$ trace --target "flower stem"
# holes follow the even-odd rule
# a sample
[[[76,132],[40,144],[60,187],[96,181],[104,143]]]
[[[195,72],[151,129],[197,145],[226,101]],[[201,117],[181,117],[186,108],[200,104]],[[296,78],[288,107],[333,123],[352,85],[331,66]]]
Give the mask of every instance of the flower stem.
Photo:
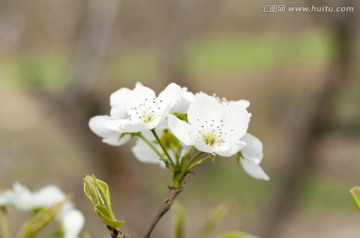
[[[6,208],[1,208],[1,215],[2,231],[3,229],[2,236],[4,238],[11,238],[9,226],[8,217],[7,213]]]
[[[150,146],[153,151],[159,156],[162,161],[166,164],[166,159],[164,157],[151,142],[145,137],[144,137],[142,133],[140,133],[136,135],[143,140],[146,144]]]
[[[173,202],[177,196],[182,190],[182,188],[169,187],[169,189],[170,189],[168,194],[164,200],[158,211],[156,215],[142,237],[145,238],[149,238],[153,230],[163,215],[169,210],[172,205]]]
[[[205,157],[194,163],[190,166],[189,166],[188,170],[190,170],[198,166],[204,162],[214,158],[214,157],[213,155],[209,155]]]
[[[161,142],[161,141],[155,130],[156,129],[152,129],[151,131],[159,144],[161,147],[166,156],[174,169],[176,168],[176,166],[174,162],[166,149]]]
[[[194,161],[195,161],[204,153],[202,152],[198,152],[193,158],[192,157],[186,165],[185,162],[182,164],[180,173],[175,176],[173,182],[173,186],[176,187],[180,188],[182,184],[183,180],[185,176],[189,170],[189,168]],[[185,159],[185,155],[183,159],[184,161]]]

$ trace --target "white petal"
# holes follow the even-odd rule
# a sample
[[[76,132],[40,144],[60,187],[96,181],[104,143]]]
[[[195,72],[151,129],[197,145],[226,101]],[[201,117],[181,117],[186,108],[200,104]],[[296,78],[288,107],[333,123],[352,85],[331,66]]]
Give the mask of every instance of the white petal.
[[[137,121],[123,120],[123,122],[120,126],[120,130],[124,132],[134,133],[136,132],[140,132],[148,129],[146,124],[141,121]]]
[[[220,145],[214,146],[213,151],[218,155],[225,157],[229,157],[235,154],[236,152],[234,153],[233,151],[235,150],[232,150],[231,145],[230,143],[221,143]]]
[[[153,98],[157,98],[155,96],[155,92],[151,89],[142,85],[142,84],[137,83],[136,86],[131,93],[127,99],[128,103],[127,104],[127,111],[129,115],[131,111],[131,110],[133,107],[137,107],[145,102],[149,100],[149,102],[153,100]]]
[[[218,121],[222,120],[223,116],[223,109],[221,105],[219,104],[215,98],[206,94],[202,93],[199,93],[189,107],[188,116],[188,122],[196,128],[200,129],[204,122],[214,120]]]
[[[24,186],[18,183],[14,183],[12,189],[9,189],[4,192],[0,194],[0,205],[3,206],[14,206],[19,209],[22,210],[26,210],[26,207],[25,209],[21,207],[21,205],[24,201],[27,202],[31,200],[32,195],[30,191]]]
[[[154,119],[150,122],[146,124],[146,128],[150,130],[153,129],[158,126],[163,124],[163,123],[167,117],[168,117],[170,108],[170,104],[169,104],[164,107],[160,109],[163,109],[159,112],[160,114],[160,116]]]
[[[125,112],[120,110],[116,108],[111,108],[110,114],[111,118],[116,119],[123,119],[127,118],[128,114],[127,116],[127,112],[125,109]]]
[[[15,183],[13,186],[13,195],[12,200],[13,198],[13,205],[18,209],[28,211],[26,210],[31,210],[35,207],[34,206],[32,202],[32,193],[24,186],[18,183]]]
[[[43,188],[33,193],[32,202],[34,206],[34,208],[44,207],[46,208],[52,206],[56,203],[64,200],[65,199],[65,195],[58,187],[51,185]]]
[[[164,91],[159,94],[158,99],[168,102],[169,102],[170,106],[171,106],[170,111],[172,113],[187,113],[190,104],[194,99],[194,94],[190,92],[187,91],[187,88],[182,88],[178,85],[174,83],[170,83],[164,90]]]
[[[119,146],[124,144],[130,140],[131,136],[132,135],[127,134],[123,135],[116,134],[116,135],[109,137],[105,138],[102,140],[103,142],[113,146]]]
[[[242,149],[242,153],[245,158],[249,160],[251,160],[258,164],[260,163],[263,157],[263,146],[261,141],[257,138],[249,133],[246,133],[244,137],[241,140],[245,141],[247,145]]]
[[[224,113],[225,115],[223,121],[224,129],[229,132],[228,133],[228,137],[231,138],[239,139],[244,136],[248,128],[249,123],[250,119],[249,114],[245,108],[240,104],[236,103],[230,103],[229,105],[225,106]]]
[[[172,108],[181,101],[181,87],[178,85],[174,83],[171,83],[159,94],[158,99],[170,104],[171,109]]]
[[[207,145],[203,140],[196,139],[194,145],[196,149],[202,152],[214,154],[214,152],[211,146]]]
[[[192,145],[194,145],[194,142],[190,136],[190,134],[192,131],[193,130],[191,126],[187,123],[179,119],[175,116],[171,114],[168,117],[168,124],[169,128],[174,135],[185,145],[187,146]]]
[[[195,96],[191,91],[190,93],[186,87],[183,87],[182,90],[182,97],[187,101],[190,103],[191,103],[195,100]]]
[[[215,147],[214,150],[218,155],[226,157],[230,157],[234,155],[240,151],[240,150],[246,146],[246,143],[242,141],[238,140],[231,140],[224,143],[222,143],[220,147]],[[218,150],[222,150],[222,152],[217,152]]]
[[[244,107],[246,109],[250,106],[250,102],[247,100],[246,100],[240,99],[242,100],[238,100],[232,103],[237,103]]]
[[[89,126],[92,131],[97,135],[104,138],[108,137],[113,136],[117,133],[114,132],[114,130],[108,128],[110,127],[106,126],[112,121],[111,117],[105,115],[103,116],[96,116],[90,119],[89,122]]]
[[[121,119],[126,117],[127,115],[127,103],[131,90],[127,88],[122,88],[111,94],[110,99],[110,105],[113,109],[111,111],[111,116],[116,119]]]
[[[82,228],[83,228],[85,221],[83,214],[79,211],[75,209],[71,209],[70,211],[66,212],[66,214],[61,218],[61,222],[64,232],[64,238],[78,238]]]
[[[132,151],[136,158],[140,161],[146,163],[151,163],[160,164],[161,167],[165,168],[165,164],[164,162],[160,160],[159,156],[151,149],[149,145],[146,144],[143,140],[139,139],[138,139],[135,144],[132,148]],[[161,151],[161,149],[159,145],[155,145],[156,148],[160,151]]]
[[[246,172],[251,176],[257,179],[269,180],[269,178],[268,176],[259,165],[250,160],[246,159],[241,159],[240,161],[245,171]]]

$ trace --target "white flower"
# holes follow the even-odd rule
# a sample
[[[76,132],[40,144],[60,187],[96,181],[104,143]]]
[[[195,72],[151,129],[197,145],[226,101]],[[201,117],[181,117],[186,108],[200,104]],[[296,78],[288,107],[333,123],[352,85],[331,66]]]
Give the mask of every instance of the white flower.
[[[33,193],[24,186],[18,183],[14,183],[13,188],[6,191],[0,194],[0,206],[6,206],[13,207],[16,209],[26,211],[31,211],[35,209],[43,208],[47,208],[52,206],[59,202],[63,202],[66,198],[64,193],[57,187],[53,185],[46,186],[39,190],[34,192]],[[57,215],[56,218],[62,225],[64,232],[64,238],[77,238],[84,224],[84,218],[81,212],[73,208],[73,203],[66,201],[62,206],[60,211]]]
[[[51,185],[43,188],[33,193],[32,198],[28,205],[27,205],[29,209],[38,208],[38,207],[42,207],[46,208],[52,206],[57,203],[62,201],[65,200],[65,195],[58,187]]]
[[[174,83],[170,83],[166,88],[159,96],[160,97],[167,100],[170,104],[170,108],[169,112],[172,113],[181,113],[186,114],[188,110],[190,103],[194,101],[195,97],[193,93],[189,92],[187,88],[185,87],[182,88],[178,85]]]
[[[0,196],[0,206],[9,206],[16,207],[24,201],[25,202],[31,200],[32,195],[30,191],[24,186],[18,183],[14,183],[13,186],[12,190],[10,189],[6,190],[6,191],[1,193]]]
[[[4,193],[3,199],[0,199],[0,205],[6,205],[15,207],[17,209],[26,211],[31,210],[38,208],[46,208],[51,206],[58,202],[63,201],[65,197],[64,193],[58,188],[55,186],[49,186],[45,187],[38,191],[32,193],[24,186],[18,183],[14,183],[12,190],[8,190]],[[5,200],[2,203],[1,200]]]
[[[78,238],[81,231],[84,225],[85,221],[84,217],[82,213],[76,209],[72,208],[68,208],[64,213],[59,216],[59,220],[62,226],[64,233],[64,238]]]
[[[138,138],[135,144],[132,148],[132,151],[134,155],[138,160],[142,162],[147,163],[159,164],[162,168],[166,167],[164,162],[160,159],[159,155],[146,143],[142,140],[143,139]],[[161,146],[157,143],[155,138],[151,133],[145,132],[144,131],[144,136],[147,140],[151,142],[158,151],[162,151]],[[158,133],[159,136],[161,136],[161,133]]]
[[[125,144],[132,137],[128,134],[123,134],[123,131],[115,127],[118,125],[114,125],[115,121],[112,117],[104,115],[102,116],[96,116],[90,119],[89,124],[90,129],[96,134],[101,137],[103,142],[114,146],[119,146]]]
[[[113,93],[110,97],[111,112],[109,116],[104,115],[91,118],[89,122],[89,127],[94,133],[103,138],[103,142],[117,146],[125,143],[132,137],[128,133],[135,133],[153,129],[164,122],[169,112],[175,112],[186,113],[190,103],[193,99],[194,95],[183,88],[173,83],[169,84],[156,98],[155,92],[151,89],[142,85],[141,83],[137,83],[134,89],[123,88]]]
[[[251,114],[248,113],[243,103],[235,102],[225,102],[221,101],[216,98],[203,93],[199,93],[189,107],[188,114],[188,123],[179,119],[173,115],[169,115],[168,120],[169,128],[180,141],[187,146],[193,145],[200,151],[227,157],[234,155],[247,144],[240,139],[246,134]]]
[[[259,165],[260,164],[263,157],[263,146],[260,140],[254,136],[248,133],[246,133],[246,135],[241,139],[247,144],[241,151],[244,158],[243,157],[240,161],[242,166],[247,173],[253,177],[258,179],[269,180],[268,176]]]
[[[99,136],[103,138],[103,142],[114,146],[118,146],[124,144],[129,140],[131,136],[127,134],[122,135],[123,131],[122,131],[113,124],[117,121],[115,120],[126,119],[128,115],[126,110],[127,100],[131,92],[131,90],[127,88],[122,88],[111,94],[110,99],[111,111],[109,116],[106,115],[96,116],[90,119],[89,126],[92,131]]]

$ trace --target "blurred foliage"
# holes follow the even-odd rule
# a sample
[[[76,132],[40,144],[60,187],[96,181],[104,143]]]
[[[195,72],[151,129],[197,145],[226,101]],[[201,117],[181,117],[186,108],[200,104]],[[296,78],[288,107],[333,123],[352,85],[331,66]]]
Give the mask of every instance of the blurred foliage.
[[[255,35],[231,35],[214,38],[194,40],[186,50],[186,58],[189,74],[196,76],[205,76],[209,74],[221,74],[259,70],[264,70],[289,63],[289,60],[297,63],[308,64],[326,62],[329,57],[329,38],[325,32],[318,32],[310,31],[292,35],[263,35],[259,37]],[[52,92],[61,91],[68,82],[68,75],[71,71],[69,58],[58,51],[51,54],[27,55],[13,55],[0,61],[0,74],[10,86],[31,85],[36,84]],[[158,76],[160,67],[157,63],[160,56],[158,51],[139,47],[141,49],[121,51],[119,56],[107,59],[104,63],[102,74],[103,78],[114,80],[136,81],[145,78],[152,78]]]

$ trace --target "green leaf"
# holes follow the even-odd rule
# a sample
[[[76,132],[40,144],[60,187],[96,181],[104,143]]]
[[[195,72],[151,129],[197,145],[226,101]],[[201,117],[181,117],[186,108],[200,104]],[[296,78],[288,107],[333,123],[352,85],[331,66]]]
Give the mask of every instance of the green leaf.
[[[221,234],[216,237],[217,238],[259,238],[255,236],[247,233],[234,231],[235,232],[233,232],[229,231],[231,232],[226,232]]]
[[[169,149],[179,148],[180,146],[179,140],[175,137],[175,135],[168,130],[166,129],[163,134],[161,138],[160,139],[161,143],[163,144],[164,148]]]
[[[352,198],[357,209],[360,211],[360,187],[356,186],[358,187],[353,187],[350,191]]]
[[[111,226],[111,227],[116,229],[122,226],[125,222],[121,220],[122,221],[117,221],[114,217],[111,211],[106,208],[106,207],[99,205],[97,206],[96,207],[96,212],[98,215],[102,220],[105,224]]]
[[[58,202],[60,203],[57,203],[51,207],[43,210],[39,212],[34,216],[27,222],[25,223],[20,232],[18,237],[21,238],[30,238],[34,237],[35,234],[53,220],[60,210],[63,204],[63,202]]]
[[[101,196],[104,201],[104,203],[111,211],[112,207],[112,203],[111,199],[110,192],[109,188],[107,184],[101,180],[97,179],[94,175],[92,175],[99,192]]]
[[[115,219],[113,215],[111,210],[109,210],[104,206],[100,205],[96,205],[95,207],[95,211],[98,213],[99,211],[102,215],[102,216],[106,217],[106,218],[111,220]]]
[[[220,205],[219,207],[215,209],[215,210],[208,219],[201,229],[196,233],[195,237],[198,238],[204,238],[208,236],[214,228],[216,224],[220,221],[227,212],[227,209],[225,205]]]
[[[126,222],[122,220],[119,221],[115,219],[109,219],[107,216],[103,214],[99,211],[97,211],[97,213],[104,223],[109,226],[115,229],[117,229],[121,227]]]
[[[175,220],[174,218],[175,234],[175,238],[183,238],[184,236],[184,229],[185,217],[185,213],[183,208],[180,204],[176,203],[174,204],[173,204],[172,208],[174,212]]]
[[[93,206],[95,206],[95,202],[97,201],[96,195],[93,190],[92,188],[93,186],[91,180],[92,180],[91,176],[86,176],[84,180],[84,192],[86,195],[88,199],[92,205]]]
[[[101,205],[105,206],[110,210],[112,210],[112,203],[111,198],[110,191],[107,184],[104,182],[98,179],[93,175],[91,176],[87,175],[84,180],[84,191],[90,202],[94,207],[97,205]]]
[[[91,176],[87,175],[84,180],[84,191],[90,202],[94,208],[97,214],[105,224],[115,229],[120,228],[124,223],[124,221],[120,221],[116,220],[114,214],[112,210],[112,204],[110,192],[109,188],[107,184],[101,180],[97,179],[94,175]]]

